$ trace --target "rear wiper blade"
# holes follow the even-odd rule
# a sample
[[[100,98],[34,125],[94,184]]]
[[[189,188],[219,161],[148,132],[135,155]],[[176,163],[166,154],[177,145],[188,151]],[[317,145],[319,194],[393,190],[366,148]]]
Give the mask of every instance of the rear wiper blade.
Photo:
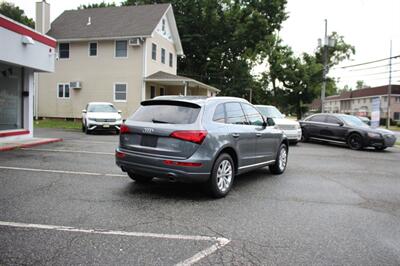
[[[155,123],[163,123],[174,124],[166,121],[164,121],[160,120],[152,119],[152,122]]]

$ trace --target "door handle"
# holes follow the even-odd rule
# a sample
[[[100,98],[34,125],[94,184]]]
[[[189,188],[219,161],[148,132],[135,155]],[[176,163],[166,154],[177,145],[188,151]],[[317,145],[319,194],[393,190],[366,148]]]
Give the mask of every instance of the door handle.
[[[261,137],[263,135],[260,133],[256,133],[257,138],[258,137]]]
[[[235,138],[237,138],[241,135],[238,133],[232,133],[232,136]]]

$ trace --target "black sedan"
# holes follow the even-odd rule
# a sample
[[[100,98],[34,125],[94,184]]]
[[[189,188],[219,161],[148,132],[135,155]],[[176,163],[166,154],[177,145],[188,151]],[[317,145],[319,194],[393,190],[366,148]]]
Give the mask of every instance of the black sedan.
[[[316,114],[309,116],[302,121],[300,123],[302,130],[303,141],[307,141],[311,139],[322,140],[332,142],[338,142],[347,144],[352,149],[359,150],[365,147],[373,147],[378,150],[383,150],[394,145],[396,140],[395,136],[392,131],[378,128],[373,128],[364,123],[358,118],[354,116],[342,114]]]

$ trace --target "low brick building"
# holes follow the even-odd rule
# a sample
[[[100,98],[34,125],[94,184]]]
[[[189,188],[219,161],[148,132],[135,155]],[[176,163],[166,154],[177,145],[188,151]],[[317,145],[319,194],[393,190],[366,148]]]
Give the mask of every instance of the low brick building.
[[[372,99],[378,97],[381,99],[381,103],[380,108],[381,118],[387,118],[388,90],[388,85],[376,87],[366,88],[344,92],[338,95],[334,95],[326,97],[324,107],[326,113],[341,113],[364,116],[371,117]],[[392,85],[391,100],[391,113],[390,118],[396,121],[400,121],[400,85]],[[321,110],[321,103],[320,99],[316,99],[310,106],[311,111]]]

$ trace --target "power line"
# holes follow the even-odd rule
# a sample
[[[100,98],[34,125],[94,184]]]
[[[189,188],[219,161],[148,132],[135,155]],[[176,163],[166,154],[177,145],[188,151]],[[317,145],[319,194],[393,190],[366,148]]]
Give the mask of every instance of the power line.
[[[382,65],[371,67],[365,68],[355,69],[351,69],[348,71],[361,71],[365,70],[374,69],[378,68],[385,67],[389,66],[389,64],[384,64],[386,65]],[[394,63],[391,65],[396,65],[400,64],[400,62],[396,62],[398,63]]]
[[[341,77],[348,78],[355,78],[359,77],[362,78],[368,76],[374,76],[378,75],[389,74],[390,72],[390,71],[386,71],[384,72],[380,72],[364,74],[360,73],[361,74],[349,75],[345,75]],[[395,72],[399,72],[400,70],[400,69],[398,70],[393,70],[391,71],[392,73]],[[340,77],[340,75],[335,75],[336,77]]]
[[[359,66],[375,63],[380,62],[387,60],[392,59],[400,58],[400,55],[396,55],[398,56],[394,56],[386,58],[376,60],[362,63],[341,67],[343,69]]]

